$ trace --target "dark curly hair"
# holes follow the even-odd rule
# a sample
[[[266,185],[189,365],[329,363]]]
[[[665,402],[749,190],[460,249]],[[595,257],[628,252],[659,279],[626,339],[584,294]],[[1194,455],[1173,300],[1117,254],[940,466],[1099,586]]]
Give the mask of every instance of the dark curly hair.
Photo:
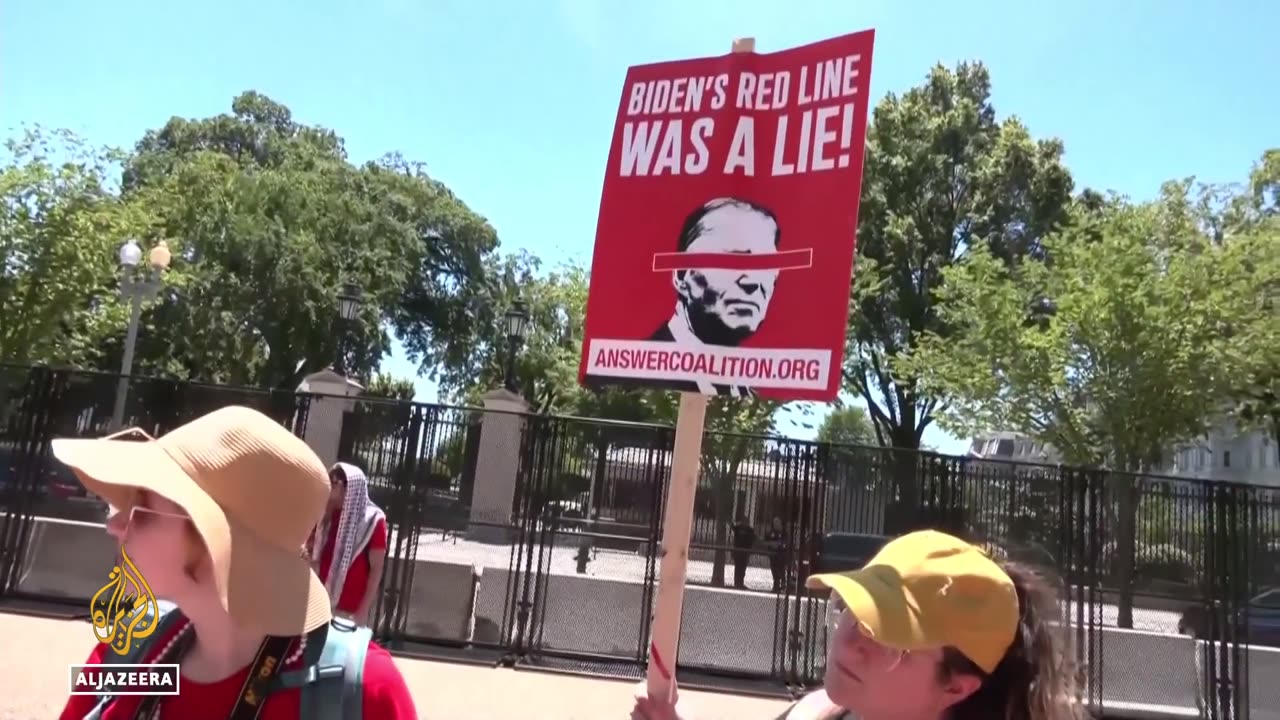
[[[1020,607],[1020,622],[1014,641],[993,672],[986,673],[954,648],[945,648],[939,668],[939,680],[946,681],[957,673],[982,677],[983,683],[973,694],[951,708],[950,720],[1086,720],[1089,713],[1080,701],[1079,668],[1066,636],[1057,593],[1053,585],[1035,570],[1017,563],[997,560],[1014,583]]]

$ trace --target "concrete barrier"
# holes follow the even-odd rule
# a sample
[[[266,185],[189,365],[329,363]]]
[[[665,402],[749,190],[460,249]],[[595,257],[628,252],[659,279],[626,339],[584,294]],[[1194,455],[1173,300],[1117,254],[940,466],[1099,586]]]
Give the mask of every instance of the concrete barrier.
[[[1093,659],[1101,669],[1103,702],[1120,707],[1140,708],[1150,706],[1163,706],[1167,708],[1183,708],[1198,715],[1195,695],[1197,678],[1193,661],[1194,645],[1190,637],[1104,627],[1099,634],[1101,646],[1096,650],[1086,647],[1084,657]]]
[[[84,603],[86,615],[90,598],[107,582],[107,576],[116,561],[117,543],[106,535],[103,524],[38,517],[32,524],[17,586],[20,592]],[[480,570],[471,565],[416,560],[407,624],[409,634],[428,639],[458,642],[469,642],[473,634],[474,607],[480,583]]]
[[[483,569],[468,565],[417,560],[415,564],[407,618],[407,632],[410,636],[449,642],[470,643],[474,632],[474,611],[477,594],[482,581]]]
[[[116,541],[107,535],[103,524],[96,523],[37,517],[31,525],[25,554],[18,578],[17,591],[73,600],[84,600],[86,615],[90,598],[108,582],[108,575],[115,564],[118,547]]]
[[[1141,718],[1146,717],[1199,717],[1204,688],[1201,662],[1205,643],[1183,636],[1104,627],[1099,634],[1101,640],[1097,660],[1101,669],[1104,710],[1108,716]],[[1280,720],[1280,684],[1264,678],[1280,678],[1280,649],[1267,647],[1249,647],[1246,682],[1248,686],[1250,720]]]
[[[643,622],[652,610],[644,605],[643,585],[595,578],[587,575],[541,575],[542,587],[536,596],[538,604],[527,609],[537,633],[535,641],[544,650],[582,653],[633,660],[646,645]],[[680,660],[682,665],[768,675],[780,667],[786,647],[785,627],[777,601],[773,595],[726,589],[691,586],[686,590],[682,621]],[[476,641],[493,642],[509,636],[517,619],[508,604],[511,574],[505,569],[485,568],[476,603]],[[534,582],[522,573],[516,576],[518,582]],[[802,606],[798,601],[790,603],[791,611]]]
[[[1266,647],[1249,647],[1247,661],[1247,695],[1250,705],[1250,720],[1280,720],[1280,648]],[[1204,658],[1203,654],[1210,644],[1203,641],[1195,641],[1195,653],[1192,660],[1197,679],[1197,702],[1209,696],[1200,675]],[[1228,672],[1234,671],[1234,662],[1229,651],[1226,654]]]

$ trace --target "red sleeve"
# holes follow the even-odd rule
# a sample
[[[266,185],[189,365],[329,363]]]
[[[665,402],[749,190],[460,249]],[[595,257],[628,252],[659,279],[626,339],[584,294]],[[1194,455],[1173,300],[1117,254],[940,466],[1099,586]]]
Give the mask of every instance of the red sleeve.
[[[376,523],[367,546],[368,550],[380,550],[385,551],[388,546],[388,537],[387,526],[385,518],[379,518]]]
[[[365,662],[363,677],[363,716],[380,720],[418,720],[419,716],[408,688],[391,655],[374,642],[370,642]]]
[[[68,702],[59,716],[59,720],[81,720],[99,703],[100,697],[89,695],[75,695],[68,698]],[[94,648],[83,664],[88,665],[101,665],[108,646],[102,643],[95,643]]]

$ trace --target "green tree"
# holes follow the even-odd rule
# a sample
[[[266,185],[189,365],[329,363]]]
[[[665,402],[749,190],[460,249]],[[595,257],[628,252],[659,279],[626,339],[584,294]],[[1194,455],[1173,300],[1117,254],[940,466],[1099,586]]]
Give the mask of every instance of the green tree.
[[[427,368],[456,361],[451,347],[470,344],[469,309],[486,304],[476,298],[490,287],[483,276],[484,260],[497,246],[492,229],[417,165],[393,154],[358,168],[348,162],[341,138],[328,129],[296,123],[287,107],[250,91],[234,99],[231,113],[197,120],[173,119],[142,137],[124,172],[124,196],[158,215],[175,254],[173,294],[152,313],[138,353],[141,367],[191,378],[253,385],[290,386],[303,374],[328,365],[345,333],[346,367],[359,376],[372,372],[390,349],[389,327]],[[365,300],[355,324],[336,328],[338,288],[346,281],[361,286]]]
[[[380,372],[371,378],[364,390],[364,394],[369,396],[409,401],[413,400],[416,394],[415,384],[412,379],[394,377],[390,373]]]
[[[587,270],[575,264],[564,264],[550,272],[542,272],[541,261],[525,252],[495,260],[489,275],[503,278],[494,294],[498,305],[483,327],[475,330],[477,342],[468,349],[470,354],[457,370],[442,377],[442,388],[450,395],[476,403],[484,392],[503,385],[506,372],[508,341],[504,316],[517,298],[524,301],[530,316],[528,336],[516,351],[516,380],[521,394],[535,412],[553,412],[636,422],[654,421],[658,414],[657,392],[610,387],[602,390],[589,390],[580,386],[578,379],[589,278]]]
[[[817,441],[825,443],[833,443],[849,445],[873,445],[876,440],[875,431],[865,408],[854,405],[837,405],[824,417],[817,430]]]
[[[939,296],[939,317],[950,332],[927,334],[898,369],[930,392],[950,399],[939,421],[959,436],[994,427],[1020,431],[1049,442],[1069,463],[1104,466],[1122,472],[1111,485],[1117,492],[1113,524],[1120,554],[1120,626],[1131,627],[1136,487],[1131,474],[1160,464],[1168,447],[1201,434],[1222,406],[1253,351],[1247,328],[1257,323],[1255,275],[1249,269],[1252,260],[1245,244],[1216,245],[1192,211],[1189,183],[1169,183],[1159,201],[1135,206],[1114,197],[1102,205],[1080,206],[1076,222],[1044,242],[1051,263],[1028,261],[1010,264],[986,247],[975,247],[964,261],[947,270]]]
[[[849,389],[865,400],[880,444],[915,450],[944,398],[923,393],[912,378],[894,373],[894,362],[911,354],[923,336],[948,334],[935,294],[945,269],[973,249],[984,248],[1000,260],[1042,256],[1041,239],[1063,220],[1073,182],[1061,159],[1063,149],[1059,140],[1035,140],[1016,117],[998,121],[992,104],[989,73],[981,63],[961,63],[953,70],[935,66],[924,83],[901,95],[889,94],[876,106],[868,136],[857,240],[858,257],[851,297],[852,308],[844,376]]]
[[[525,302],[531,319],[528,338],[516,351],[516,379],[521,394],[534,412],[571,414],[582,417],[644,422],[656,420],[660,392],[612,387],[590,390],[579,385],[578,375],[589,278],[586,269],[570,263],[543,274],[538,259],[522,253],[497,260],[490,276],[504,278],[495,294],[500,300],[496,310],[476,334],[477,339],[462,367],[470,371],[452,373],[445,378],[449,392],[477,404],[483,393],[504,384],[508,343],[503,316],[517,297]],[[582,423],[575,426],[574,451],[565,453],[579,473],[588,466],[594,499],[603,497],[610,453],[615,448],[643,437],[644,432],[629,432],[626,427],[600,423]]]
[[[587,285],[586,270],[569,264],[549,273],[541,273],[541,261],[526,252],[491,260],[490,276],[498,278],[493,295],[496,305],[483,317],[477,317],[474,340],[454,370],[441,374],[441,388],[446,394],[476,402],[486,392],[505,384],[510,347],[505,316],[517,300],[523,301],[529,317],[527,336],[515,350],[515,375],[519,392],[535,412],[571,412],[577,399],[577,355],[582,339],[582,325]]]
[[[1255,362],[1243,378],[1237,396],[1239,417],[1247,427],[1255,427],[1269,433],[1275,439],[1277,459],[1280,459],[1280,283],[1277,265],[1280,261],[1280,148],[1267,150],[1253,169],[1246,186],[1231,197],[1218,227],[1224,226],[1231,242],[1259,262],[1254,268],[1259,284],[1259,308],[1262,312],[1261,321],[1252,327],[1251,345],[1257,352],[1250,356]]]
[[[146,213],[122,203],[113,191],[123,154],[113,149],[94,147],[72,132],[33,126],[5,143],[7,159],[0,169],[0,299],[4,320],[0,325],[0,359],[20,363],[43,363],[82,366],[100,363],[104,338],[124,330],[129,313],[117,290],[118,249],[128,237],[148,236],[152,229]]]
[[[916,452],[925,431],[947,398],[924,391],[910,375],[897,372],[895,364],[913,354],[922,338],[931,334],[946,337],[952,330],[944,321],[936,294],[945,269],[979,247],[1007,263],[1023,257],[1041,257],[1041,239],[1062,221],[1072,188],[1072,178],[1062,162],[1063,145],[1056,139],[1036,140],[1016,117],[998,121],[992,105],[990,75],[981,63],[960,63],[953,70],[937,65],[923,83],[901,95],[889,94],[876,106],[869,129],[857,235],[857,254],[843,374],[846,389],[866,402],[879,445],[903,449],[893,455],[897,499],[884,518],[890,532],[921,521]]]

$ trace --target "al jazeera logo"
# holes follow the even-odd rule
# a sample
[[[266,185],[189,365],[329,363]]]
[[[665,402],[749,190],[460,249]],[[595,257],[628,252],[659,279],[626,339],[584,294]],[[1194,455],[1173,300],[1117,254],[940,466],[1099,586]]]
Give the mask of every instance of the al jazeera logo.
[[[179,665],[129,664],[114,662],[129,656],[139,642],[151,636],[156,630],[159,613],[157,601],[146,581],[122,547],[120,563],[109,574],[107,584],[95,593],[91,602],[91,615],[94,634],[98,641],[108,646],[101,665],[70,665],[71,695],[177,695],[179,691]]]

